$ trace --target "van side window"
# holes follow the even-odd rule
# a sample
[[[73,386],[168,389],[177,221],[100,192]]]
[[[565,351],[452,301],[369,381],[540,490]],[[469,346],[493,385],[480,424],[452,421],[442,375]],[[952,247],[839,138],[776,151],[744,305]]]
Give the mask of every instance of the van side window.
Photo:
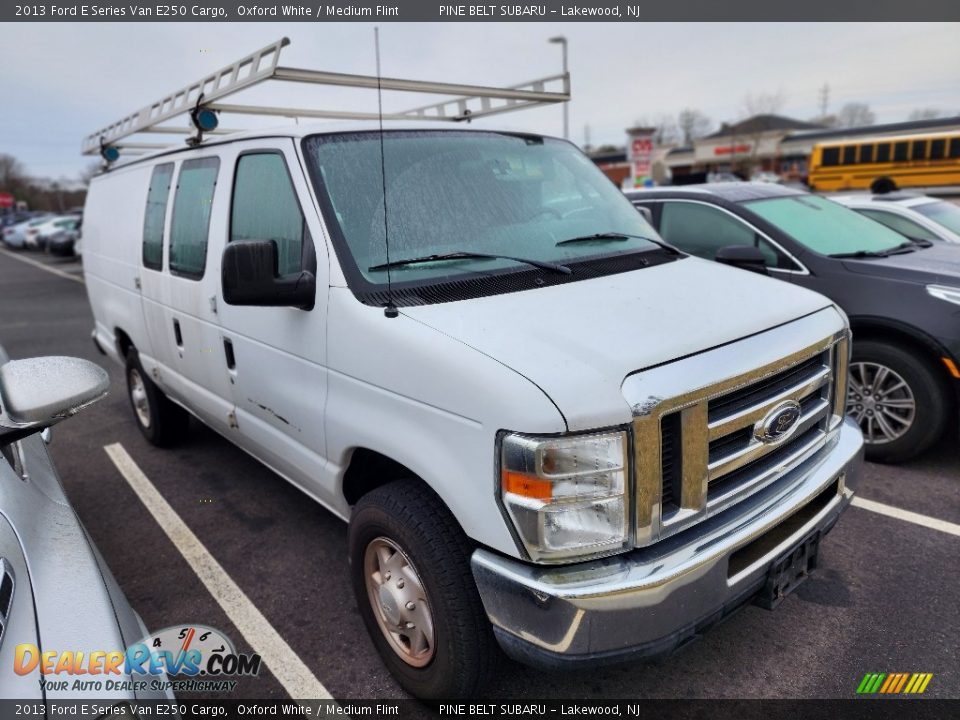
[[[159,271],[162,267],[162,250],[165,219],[167,204],[173,173],[173,163],[166,163],[155,167],[152,174],[147,197],[144,223],[142,260],[145,267]]]
[[[275,152],[243,154],[238,160],[233,190],[230,232],[230,241],[243,240],[274,240],[278,247],[278,270],[280,275],[299,273],[303,268],[302,254],[305,231],[305,222],[283,156]]]
[[[175,197],[171,229],[169,266],[172,273],[196,279],[201,278],[204,274],[210,216],[220,159],[211,157],[184,161],[179,172]]]

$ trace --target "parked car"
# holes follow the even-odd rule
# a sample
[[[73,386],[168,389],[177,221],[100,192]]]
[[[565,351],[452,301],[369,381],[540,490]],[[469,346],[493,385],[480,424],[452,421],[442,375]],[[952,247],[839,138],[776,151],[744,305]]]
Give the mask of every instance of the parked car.
[[[167,447],[181,437],[192,413],[349,523],[350,572],[360,612],[384,663],[411,694],[430,698],[471,697],[496,663],[497,645],[516,659],[545,668],[585,665],[667,653],[757,594],[770,606],[811,570],[818,538],[832,527],[857,485],[862,451],[861,430],[843,417],[848,335],[845,317],[830,300],[816,293],[700,260],[667,246],[588,158],[569,142],[539,135],[403,124],[378,132],[375,123],[300,125],[252,135],[218,136],[216,143],[138,158],[92,179],[84,211],[84,276],[95,319],[94,342],[125,369],[134,419],[148,442]]]
[[[756,171],[751,177],[751,181],[754,182],[770,183],[781,184],[783,181],[780,175],[771,171]]]
[[[818,291],[835,301],[848,315],[854,337],[847,408],[865,432],[867,459],[888,462],[904,461],[918,455],[939,439],[957,413],[957,391],[960,386],[960,326],[957,320],[960,301],[960,247],[913,240],[826,198],[770,184],[715,185],[627,193],[634,204],[648,211],[664,240],[693,255],[764,272],[795,285]]]
[[[887,226],[908,237],[933,241],[941,241],[960,244],[960,206],[947,201],[919,194],[904,192],[879,195],[861,194],[840,194],[829,196],[835,201]]]
[[[63,256],[69,256],[80,255],[76,250],[81,236],[81,229],[82,221],[79,217],[75,222],[63,228],[59,228],[44,238],[44,251],[52,255]]]
[[[4,228],[3,233],[3,241],[8,247],[15,248],[23,248],[26,244],[28,234],[35,230],[38,226],[44,224],[48,218],[46,215],[39,217],[34,217],[14,225]]]
[[[25,232],[24,246],[31,249],[45,250],[50,237],[57,232],[76,229],[80,221],[80,216],[54,216],[41,223],[30,227]]]
[[[71,506],[40,434],[106,395],[109,382],[106,372],[89,361],[66,357],[52,357],[12,360],[0,349],[0,579],[0,699],[28,702],[94,698],[112,705],[132,704],[144,700],[172,699],[172,695],[149,689],[138,691],[106,687],[94,690],[72,689],[74,674],[42,674],[37,661],[40,651],[81,653],[86,657],[113,650],[121,651],[147,636],[146,628],[123,594]],[[68,681],[63,689],[51,683],[58,680]],[[111,680],[129,679],[118,675]]]

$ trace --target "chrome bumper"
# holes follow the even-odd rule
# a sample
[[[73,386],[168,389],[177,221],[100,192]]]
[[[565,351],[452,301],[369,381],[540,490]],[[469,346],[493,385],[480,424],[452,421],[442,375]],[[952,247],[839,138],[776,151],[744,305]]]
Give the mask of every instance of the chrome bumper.
[[[599,665],[631,658],[666,655],[748,601],[763,587],[771,562],[812,532],[827,533],[851,499],[859,479],[863,441],[858,427],[847,418],[821,452],[757,494],[722,513],[657,544],[622,555],[568,566],[534,566],[478,548],[470,561],[480,595],[501,647],[514,659],[540,667]]]

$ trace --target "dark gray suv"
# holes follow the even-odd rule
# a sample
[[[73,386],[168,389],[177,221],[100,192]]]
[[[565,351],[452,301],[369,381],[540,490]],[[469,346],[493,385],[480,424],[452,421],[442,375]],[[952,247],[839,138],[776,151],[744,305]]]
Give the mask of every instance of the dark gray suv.
[[[848,314],[854,337],[847,410],[859,422],[865,437],[867,459],[894,463],[912,458],[934,443],[956,417],[960,392],[960,246],[915,241],[826,198],[772,184],[744,183],[720,183],[627,192],[633,204],[651,214],[653,223],[664,240],[693,255],[756,270],[825,294]]]

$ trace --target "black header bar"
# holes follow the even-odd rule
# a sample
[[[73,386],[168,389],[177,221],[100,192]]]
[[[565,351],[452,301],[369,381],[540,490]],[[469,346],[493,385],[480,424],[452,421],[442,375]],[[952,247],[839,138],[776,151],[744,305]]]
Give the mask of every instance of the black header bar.
[[[0,22],[204,22],[378,22],[626,22],[689,21],[745,22],[768,21],[960,21],[960,3],[955,0],[846,0],[793,0],[788,3],[768,0],[630,0],[619,2],[585,0],[526,3],[438,2],[434,0],[385,0],[375,3],[358,0],[313,1],[241,0],[185,0],[179,3],[123,2],[116,0],[36,0],[32,2],[0,2]]]

